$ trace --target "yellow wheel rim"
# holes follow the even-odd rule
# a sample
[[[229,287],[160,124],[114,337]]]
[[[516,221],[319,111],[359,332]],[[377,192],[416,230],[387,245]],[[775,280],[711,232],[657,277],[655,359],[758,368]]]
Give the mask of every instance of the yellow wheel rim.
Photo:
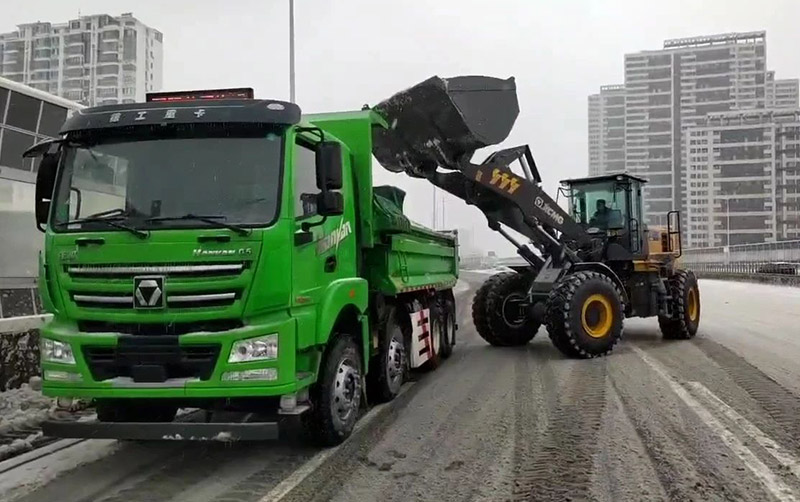
[[[688,295],[688,315],[691,321],[695,322],[697,320],[699,313],[699,302],[697,293],[694,287],[689,290]]]
[[[611,330],[613,322],[614,316],[613,310],[610,302],[604,295],[598,294],[593,294],[583,303],[581,319],[584,331],[590,336],[594,338],[601,338],[607,336]]]

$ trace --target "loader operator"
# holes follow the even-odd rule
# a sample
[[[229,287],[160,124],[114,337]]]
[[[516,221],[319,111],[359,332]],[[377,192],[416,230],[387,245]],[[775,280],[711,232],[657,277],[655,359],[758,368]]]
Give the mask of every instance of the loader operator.
[[[610,210],[606,205],[606,201],[603,199],[598,199],[596,203],[596,211],[590,220],[589,224],[593,227],[599,228],[604,230],[608,230],[609,221],[610,217]]]

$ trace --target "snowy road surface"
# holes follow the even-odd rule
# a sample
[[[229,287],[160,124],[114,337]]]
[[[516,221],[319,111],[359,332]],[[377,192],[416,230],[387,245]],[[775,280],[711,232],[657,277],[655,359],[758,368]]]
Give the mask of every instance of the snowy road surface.
[[[800,501],[800,288],[701,280],[702,316],[699,335],[694,341],[662,341],[655,320],[627,320],[623,341],[610,357],[586,361],[564,359],[550,344],[544,328],[527,347],[503,349],[489,347],[475,334],[469,313],[471,295],[487,274],[465,273],[469,287],[459,287],[460,337],[453,357],[435,372],[422,377],[384,418],[362,431],[285,495],[282,500],[385,501],[431,500],[697,500]],[[106,442],[87,442],[0,476],[0,500],[42,501],[257,501],[318,452],[290,440],[258,445],[117,444]]]

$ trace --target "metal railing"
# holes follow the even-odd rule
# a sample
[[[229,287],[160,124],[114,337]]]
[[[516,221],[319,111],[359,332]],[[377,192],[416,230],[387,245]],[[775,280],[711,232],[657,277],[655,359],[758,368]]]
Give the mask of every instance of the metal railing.
[[[763,274],[800,275],[800,240],[785,241],[702,248],[685,249],[681,260],[684,266],[698,272],[740,274],[746,275]]]

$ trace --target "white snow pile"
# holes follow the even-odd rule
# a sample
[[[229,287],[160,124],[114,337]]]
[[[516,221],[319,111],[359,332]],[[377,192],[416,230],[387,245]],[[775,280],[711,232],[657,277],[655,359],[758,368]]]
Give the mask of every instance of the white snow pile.
[[[28,427],[35,427],[45,419],[55,404],[53,399],[43,396],[41,392],[33,390],[28,384],[24,384],[19,388],[0,392],[0,434],[4,434],[10,431]]]
[[[34,429],[47,418],[49,414],[54,408],[54,400],[43,396],[41,392],[35,391],[27,384],[23,384],[20,388],[0,392],[0,435],[23,429]],[[30,449],[32,441],[41,436],[41,432],[36,432],[23,439],[16,439],[11,443],[0,446],[0,459],[8,457],[20,451]]]

